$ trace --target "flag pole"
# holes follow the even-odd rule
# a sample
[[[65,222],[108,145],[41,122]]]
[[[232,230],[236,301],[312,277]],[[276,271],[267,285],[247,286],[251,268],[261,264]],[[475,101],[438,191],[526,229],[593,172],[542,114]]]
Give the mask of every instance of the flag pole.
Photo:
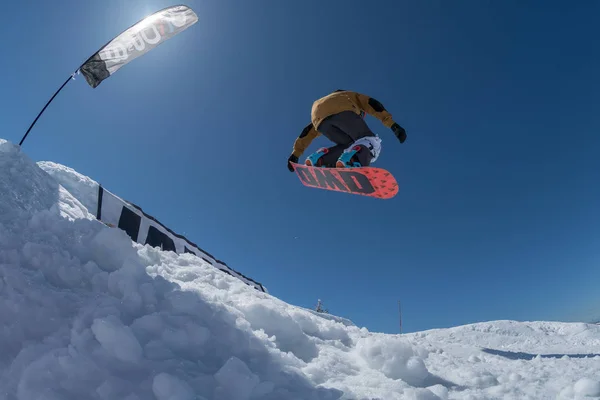
[[[53,100],[58,94],[66,85],[70,80],[74,79],[74,77],[77,71],[70,75],[69,77],[62,85],[54,94],[39,113],[21,140],[19,144],[19,146],[21,146],[31,130],[35,124],[42,114]]]

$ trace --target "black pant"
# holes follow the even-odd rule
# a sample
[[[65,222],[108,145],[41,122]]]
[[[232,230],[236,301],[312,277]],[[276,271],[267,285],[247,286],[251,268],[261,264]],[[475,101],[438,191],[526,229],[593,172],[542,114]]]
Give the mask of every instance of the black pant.
[[[347,148],[358,139],[369,136],[375,136],[366,123],[360,116],[351,111],[345,111],[325,118],[317,128],[320,133],[336,144],[335,146],[329,147],[329,152],[322,157],[323,166],[328,167],[335,167],[336,162],[346,148]],[[368,149],[361,147],[361,151],[356,154],[362,166],[369,166],[371,159],[371,155]]]

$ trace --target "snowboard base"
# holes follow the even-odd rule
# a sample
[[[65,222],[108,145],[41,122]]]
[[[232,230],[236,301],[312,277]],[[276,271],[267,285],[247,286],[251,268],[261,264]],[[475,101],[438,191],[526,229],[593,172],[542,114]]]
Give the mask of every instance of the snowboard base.
[[[394,197],[398,193],[399,187],[395,177],[387,170],[380,168],[373,167],[337,168],[315,167],[296,163],[292,163],[294,169],[302,184],[308,187],[360,195],[382,199],[389,199]]]

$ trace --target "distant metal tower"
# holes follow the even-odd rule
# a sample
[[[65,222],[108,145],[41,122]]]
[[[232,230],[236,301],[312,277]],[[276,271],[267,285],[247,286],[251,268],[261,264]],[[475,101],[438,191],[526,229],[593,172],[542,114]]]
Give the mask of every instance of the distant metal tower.
[[[399,317],[399,322],[400,332],[402,335],[402,318],[401,303],[399,299],[398,301],[398,305]]]
[[[322,312],[322,304],[321,299],[318,299],[317,305],[315,309],[315,311],[320,312]]]
[[[318,302],[316,307],[315,310],[316,311],[320,313],[328,313],[328,310],[323,308],[321,299],[318,299]]]

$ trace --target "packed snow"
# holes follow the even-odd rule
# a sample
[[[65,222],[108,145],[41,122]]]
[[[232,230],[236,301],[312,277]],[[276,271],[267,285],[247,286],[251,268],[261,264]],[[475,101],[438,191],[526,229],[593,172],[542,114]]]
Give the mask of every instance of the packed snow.
[[[96,182],[66,167],[48,162],[33,163],[17,146],[0,139],[0,399],[15,400],[127,399],[131,400],[380,399],[600,399],[600,325],[576,323],[497,321],[398,335],[375,333],[354,325],[350,320],[297,307],[257,290],[220,271],[194,255],[165,252],[135,243],[121,230],[105,226],[94,218]]]

